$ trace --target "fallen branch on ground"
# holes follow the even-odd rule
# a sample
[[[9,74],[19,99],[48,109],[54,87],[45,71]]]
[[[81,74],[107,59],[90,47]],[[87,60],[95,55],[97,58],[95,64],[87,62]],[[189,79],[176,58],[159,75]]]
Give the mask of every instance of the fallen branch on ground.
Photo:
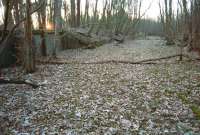
[[[40,85],[34,83],[30,81],[23,80],[13,79],[8,79],[0,78],[0,85],[5,84],[25,84],[30,86],[34,88],[35,89],[39,87]]]
[[[37,60],[38,63],[47,64],[56,64],[60,65],[65,64],[106,64],[110,63],[121,64],[134,64],[132,65],[136,64],[134,65],[139,64],[161,64],[157,62],[153,62],[153,61],[157,61],[164,60],[172,58],[180,57],[180,56],[190,59],[190,61],[193,60],[188,57],[190,56],[184,55],[179,54],[181,55],[175,55],[164,57],[152,59],[143,60],[134,62],[133,61],[129,61],[115,60],[98,61],[96,62],[86,62],[70,61],[60,59],[52,60]]]

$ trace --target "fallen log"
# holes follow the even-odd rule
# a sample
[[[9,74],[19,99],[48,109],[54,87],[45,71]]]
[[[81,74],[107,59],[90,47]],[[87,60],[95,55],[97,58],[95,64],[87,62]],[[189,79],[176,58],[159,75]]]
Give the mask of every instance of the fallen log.
[[[13,79],[8,79],[0,78],[0,85],[7,84],[23,84],[28,85],[34,88],[35,89],[39,87],[40,85],[34,83],[30,81],[23,80]]]
[[[130,64],[134,65],[141,64],[147,65],[156,64],[168,64],[166,63],[161,63],[155,62],[153,61],[158,61],[167,59],[174,58],[182,56],[182,57],[189,58],[187,55],[171,55],[173,56],[161,57],[162,58],[148,59],[134,62],[132,61],[114,60],[108,60],[104,61],[90,62],[84,62],[72,61],[68,61],[63,59],[59,59],[59,58],[55,60],[37,60],[38,63],[45,64],[55,64],[59,65],[66,64],[84,64],[82,65],[86,64],[84,65],[91,64],[106,64],[110,63],[119,64]],[[191,59],[190,60],[191,62]]]
[[[37,60],[38,63],[43,64],[54,64],[58,65],[69,64],[77,64],[86,65],[101,64],[107,64],[111,63],[120,64],[148,64],[146,65],[150,64],[148,65],[153,64],[158,64],[154,62],[142,63],[137,63],[137,62],[135,63],[127,61],[120,61],[110,60],[104,61],[90,62],[84,62],[70,61],[53,61],[55,60],[51,61],[47,61]]]

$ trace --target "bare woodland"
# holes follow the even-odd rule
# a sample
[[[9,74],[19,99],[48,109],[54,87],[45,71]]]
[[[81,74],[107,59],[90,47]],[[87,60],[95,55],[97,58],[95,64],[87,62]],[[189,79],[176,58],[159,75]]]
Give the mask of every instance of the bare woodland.
[[[20,36],[25,39],[24,47],[20,46],[21,49],[16,51],[22,51],[26,55],[16,58],[23,62],[24,68],[27,72],[31,72],[35,70],[35,56],[34,47],[32,41],[32,35],[34,28],[31,16],[31,15],[36,13],[38,26],[35,25],[41,34],[41,42],[40,51],[42,56],[47,56],[45,40],[45,33],[46,25],[50,25],[51,29],[55,29],[55,36],[53,56],[56,56],[56,49],[60,38],[65,35],[70,36],[77,39],[86,44],[94,43],[92,38],[88,38],[94,34],[98,36],[103,36],[100,34],[105,33],[109,40],[113,39],[123,43],[124,38],[131,35],[134,36],[137,32],[137,25],[141,22],[146,22],[142,19],[145,14],[141,12],[142,1],[134,0],[136,1],[129,0],[109,1],[105,0],[102,7],[98,7],[98,0],[95,1],[94,5],[90,8],[90,3],[86,0],[84,14],[81,10],[80,1],[76,1],[72,0],[68,3],[62,0],[54,1],[39,0],[29,5],[19,0],[15,1],[2,1],[4,9],[4,17],[1,34],[1,55],[5,55],[4,49],[6,49],[9,44],[9,40],[12,40],[15,33],[19,31],[25,33],[26,37]],[[198,51],[199,25],[199,18],[198,11],[199,13],[198,1],[186,1],[188,0],[177,1],[178,7],[176,13],[173,9],[172,0],[165,0],[159,2],[160,12],[159,23],[162,23],[162,31],[160,28],[160,32],[156,34],[162,34],[165,38],[168,44],[174,44],[177,40],[184,44],[189,46],[189,50],[193,50]],[[63,8],[64,15],[62,18],[61,11]],[[63,31],[64,35],[60,35],[61,31]],[[84,28],[79,31],[76,30],[80,28]],[[26,8],[19,8],[25,5]],[[102,42],[97,40],[99,45]],[[90,9],[92,12],[88,13]]]
[[[159,0],[144,7],[146,0],[0,0],[0,7],[1,18],[0,25],[0,124],[0,134],[28,135],[33,134],[64,134],[68,135],[85,134],[139,134],[143,135],[150,134],[165,134],[196,135],[200,134],[200,69],[200,0]],[[159,7],[159,15],[153,19],[147,16],[148,12],[154,7]]]

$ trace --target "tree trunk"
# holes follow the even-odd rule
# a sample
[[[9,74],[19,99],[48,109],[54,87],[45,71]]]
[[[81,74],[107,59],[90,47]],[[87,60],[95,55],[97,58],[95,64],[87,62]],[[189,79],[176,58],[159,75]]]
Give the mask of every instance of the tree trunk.
[[[174,44],[174,40],[173,37],[174,39],[173,33],[174,35],[173,26],[173,18],[172,14],[173,16],[172,4],[172,0],[164,0],[164,8],[162,8],[160,2],[159,3],[160,11],[161,21],[163,25],[163,28],[165,36],[167,43],[165,44],[169,45],[173,45]]]
[[[134,18],[138,18],[138,0],[134,0]]]
[[[65,24],[67,27],[68,23],[68,13],[69,11],[68,6],[66,1],[63,2],[64,14],[64,19],[66,24]]]
[[[77,0],[77,27],[81,26],[80,25],[80,4],[81,0]]]
[[[195,52],[196,49],[200,55],[200,43],[199,45],[200,41],[200,14],[199,16],[200,8],[200,1],[196,0],[195,0],[193,4],[193,9],[194,7],[192,16],[193,20],[192,18],[193,23],[192,24],[193,28],[192,32],[193,31],[191,34],[192,39],[191,43],[192,41],[192,50],[193,48]]]
[[[41,31],[42,29],[41,36],[41,55],[43,56],[47,56],[46,47],[45,33],[46,27],[46,0],[43,7],[43,9],[42,7],[40,14],[41,12],[41,22],[42,20],[41,27]]]
[[[59,37],[59,33],[61,30],[61,24],[62,26],[61,21],[61,11],[62,1],[60,0],[55,0],[54,3],[54,9],[55,23],[55,27],[54,25],[55,31],[54,45],[53,52],[53,56],[56,57],[56,55],[57,47],[58,47],[60,42]]]
[[[76,14],[75,11],[76,13],[75,8],[75,0],[71,0],[71,26],[74,27],[76,26]]]
[[[8,18],[9,20],[9,14],[10,10],[9,12],[10,8],[10,0],[8,0],[5,2],[3,1],[5,9],[4,14],[4,25],[3,29],[2,38],[0,43],[5,39],[6,35],[6,33],[8,25],[8,20],[9,22]]]
[[[21,21],[25,16],[24,10],[23,9],[24,7],[23,0],[19,0],[19,11],[20,17],[19,15],[20,19]],[[20,28],[22,25],[21,23]]]
[[[34,52],[35,54],[34,48],[32,42],[32,22],[30,13],[31,8],[31,4],[30,0],[26,0],[26,14],[25,29],[25,44],[24,42],[25,50],[25,54],[24,67],[26,72],[29,73],[34,72],[36,68],[35,65],[35,57]]]
[[[50,0],[50,7],[49,16],[49,20],[48,20],[50,24],[54,24],[56,22],[52,21],[54,20],[54,4],[55,6],[54,1]],[[54,28],[54,25],[53,26]]]
[[[15,22],[18,23],[19,23],[20,19],[19,5],[20,0],[15,0],[14,5],[14,14]]]
[[[103,8],[103,12],[102,17],[97,28],[96,32],[97,36],[99,32],[102,27],[102,25],[105,23],[106,19],[106,15],[105,17],[106,12],[106,8],[107,8],[108,1],[106,0],[105,3],[104,7]]]
[[[96,0],[94,12],[93,18],[93,22],[94,24],[97,20],[97,10],[98,4],[98,0]],[[92,25],[88,33],[89,36],[91,34],[93,30],[95,25]]]
[[[84,22],[86,25],[89,21],[89,2],[90,1],[86,0],[85,7],[85,13],[84,18]]]

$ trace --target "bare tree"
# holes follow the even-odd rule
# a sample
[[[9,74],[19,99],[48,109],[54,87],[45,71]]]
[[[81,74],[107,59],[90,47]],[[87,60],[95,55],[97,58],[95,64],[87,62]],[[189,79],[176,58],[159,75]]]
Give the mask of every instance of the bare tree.
[[[28,73],[34,72],[36,68],[35,65],[35,53],[34,48],[32,42],[32,20],[30,15],[31,13],[31,2],[30,0],[26,0],[26,14],[25,29],[25,38],[24,47],[25,51],[24,64],[25,71]]]
[[[61,30],[62,23],[61,22],[61,13],[62,1],[60,0],[54,0],[54,9],[55,23],[55,27],[54,25],[55,31],[55,36],[54,43],[53,52],[53,56],[56,57],[57,46],[58,46],[60,42],[59,37],[59,33]]]
[[[108,5],[108,0],[105,0],[105,4],[104,4],[102,18],[100,20],[99,24],[96,31],[96,34],[98,34],[100,30],[101,29],[103,24],[105,23],[106,19],[106,9]]]
[[[85,7],[85,13],[84,18],[84,22],[86,25],[89,21],[89,0],[86,0]]]
[[[198,0],[193,0],[195,1],[191,1],[191,15],[190,13],[191,18],[190,18],[192,22],[189,22],[189,36],[190,34],[189,38],[190,50],[193,50],[198,52],[200,56],[200,44],[199,46],[200,40],[200,14],[199,16],[200,8],[200,1]]]
[[[41,31],[41,52],[42,56],[47,56],[46,47],[45,33],[46,27],[46,9],[47,1],[45,0],[43,5],[43,9],[42,7],[40,12],[41,16],[41,25],[40,27]]]
[[[2,1],[5,8],[4,15],[4,24],[2,36],[1,42],[5,39],[6,35],[6,33],[9,21],[11,21],[9,19],[11,15],[11,4],[10,0],[4,1],[6,0],[4,0]]]
[[[75,0],[71,0],[71,26],[74,27],[76,26],[76,15],[75,4]]]
[[[96,0],[95,5],[94,13],[93,18],[93,22],[94,24],[97,20],[97,12],[98,4],[98,0]],[[88,33],[89,34],[91,34],[93,30],[95,25],[92,24],[92,25]]]
[[[17,24],[20,20],[20,12],[19,8],[20,0],[15,0],[14,3],[14,15],[15,21]]]
[[[64,15],[65,25],[69,24],[68,23],[68,18],[69,20],[68,16],[69,8],[66,1],[64,1],[63,4],[64,11]]]
[[[80,25],[80,23],[81,11],[80,6],[81,0],[77,0],[77,27],[81,26]]]
[[[163,8],[159,2],[160,11],[160,15],[161,21],[163,24],[163,28],[165,36],[167,43],[167,45],[171,45],[174,44],[173,28],[172,24],[173,25],[172,23],[173,19],[172,1],[173,0],[164,0],[164,6]]]
[[[54,7],[55,3],[54,5],[54,0],[50,0],[49,3],[50,4],[49,9],[50,7],[49,12],[49,20],[48,20],[50,24],[54,24]],[[53,26],[54,28],[54,25]]]

